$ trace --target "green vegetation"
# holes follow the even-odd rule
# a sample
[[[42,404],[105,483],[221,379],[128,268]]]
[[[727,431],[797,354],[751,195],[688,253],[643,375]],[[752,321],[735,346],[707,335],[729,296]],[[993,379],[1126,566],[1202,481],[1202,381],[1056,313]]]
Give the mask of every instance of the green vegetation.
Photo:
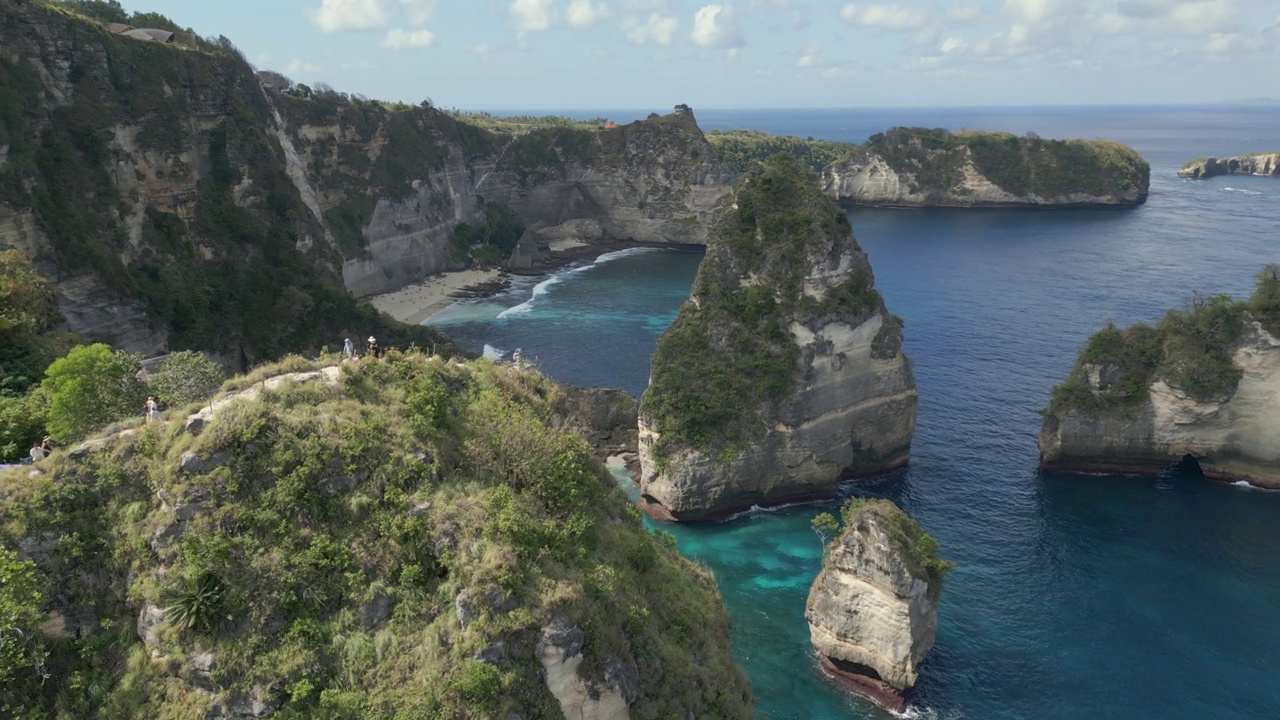
[[[1150,384],[1159,379],[1199,400],[1208,401],[1232,395],[1243,373],[1231,358],[1247,322],[1256,319],[1269,333],[1280,333],[1280,266],[1269,265],[1258,276],[1254,293],[1246,302],[1234,302],[1227,296],[1194,296],[1183,310],[1168,312],[1154,328],[1140,323],[1124,330],[1109,324],[1090,337],[1067,380],[1053,389],[1046,413],[1055,417],[1072,410],[1090,413],[1121,411],[1146,403]],[[1096,389],[1088,377],[1091,367],[1101,382]]]
[[[747,130],[723,130],[713,129],[706,133],[706,138],[721,161],[730,169],[739,173],[746,172],[753,164],[765,161],[779,153],[791,155],[800,163],[815,172],[820,172],[827,166],[847,156],[858,148],[856,144],[768,134],[763,132]]]
[[[792,321],[818,326],[837,319],[855,326],[884,308],[882,298],[874,289],[869,268],[858,268],[819,301],[803,293],[803,279],[814,256],[844,245],[852,233],[846,213],[822,194],[809,170],[785,153],[751,169],[735,187],[735,207],[723,210],[713,226],[706,257],[699,268],[692,292],[694,299],[684,304],[671,327],[660,338],[653,358],[651,384],[644,394],[641,411],[662,434],[654,453],[660,462],[675,448],[690,447],[713,453],[729,452],[761,434],[765,408],[785,396],[797,379],[799,350],[788,328]]]
[[[0,195],[19,212],[29,211],[50,245],[40,260],[54,264],[63,278],[91,272],[120,297],[141,299],[155,325],[169,329],[169,346],[211,351],[239,357],[243,365],[293,352],[316,350],[349,334],[375,334],[386,344],[446,345],[432,329],[401,326],[350,296],[338,276],[343,256],[323,243],[305,243],[303,238],[318,239],[322,232],[283,170],[283,154],[272,132],[271,107],[258,89],[253,70],[226,40],[204,43],[199,51],[116,36],[78,13],[116,12],[113,2],[83,2],[51,5],[34,4],[19,12],[10,4],[0,5],[0,27],[22,27],[18,13],[39,14],[48,32],[22,38],[17,63],[0,58],[0,131],[9,139],[9,156],[0,170]],[[182,163],[178,153],[207,154],[209,172],[199,180],[194,196],[168,193],[176,207],[157,200],[134,219],[136,192],[116,184],[119,158],[113,144],[137,143],[138,150],[121,155],[127,160],[144,151]],[[366,169],[394,195],[407,193],[415,165],[438,163],[439,156],[419,120],[407,115],[388,124],[385,156]],[[74,49],[67,78],[69,103],[55,103],[48,97],[39,72],[28,63],[40,60],[39,44],[45,36]],[[0,357],[6,375],[36,379],[53,357],[47,351],[19,366],[10,358]],[[351,240],[350,226],[361,227],[372,207],[345,208],[354,220],[338,224],[339,242]],[[196,114],[217,115],[222,123],[210,132],[178,120]],[[126,220],[136,219],[142,231],[131,237]],[[117,127],[137,127],[137,134],[117,134]],[[66,343],[54,342],[50,350],[65,351]]]
[[[864,518],[874,518],[877,524],[887,535],[897,552],[904,560],[912,576],[923,579],[928,583],[928,597],[937,602],[947,573],[955,564],[940,557],[938,542],[925,532],[918,523],[891,501],[877,498],[850,498],[842,508],[840,512],[845,534],[856,528]]]
[[[25,717],[185,718],[202,716],[215,704],[256,697],[282,717],[488,718],[560,716],[535,652],[542,629],[559,615],[584,632],[582,678],[601,683],[609,666],[627,668],[638,681],[632,718],[753,717],[749,687],[730,657],[728,620],[711,575],[642,527],[640,515],[580,437],[557,429],[568,421],[554,409],[563,390],[539,374],[483,361],[463,363],[393,350],[383,359],[343,363],[339,384],[290,383],[223,406],[198,436],[189,435],[180,421],[143,426],[78,459],[56,452],[33,479],[24,470],[0,474],[0,547],[37,537],[39,584],[59,588],[40,610],[55,611],[80,634],[47,638],[46,681],[23,667],[3,686]],[[258,375],[299,367],[292,361]]]
[[[479,227],[460,222],[455,228],[452,241],[454,254],[459,260],[478,267],[499,267],[511,254],[526,228],[515,213],[505,205],[487,202],[481,197],[479,203],[484,215],[484,222]]]
[[[1121,194],[1136,189],[1144,192],[1149,183],[1149,165],[1134,151],[1123,144],[1101,140],[1044,140],[1032,134],[1020,137],[1009,133],[962,131],[954,134],[942,129],[894,128],[884,133],[874,134],[858,152],[881,157],[893,170],[914,175],[913,192],[952,192],[964,181],[963,168],[970,158],[978,171],[1006,192],[1020,196],[1033,195],[1050,199],[1076,193],[1095,195]]]
[[[150,393],[155,395],[163,407],[179,407],[206,400],[215,394],[227,377],[223,367],[202,353],[191,351],[180,351],[167,356],[157,365],[148,384]]]
[[[605,118],[597,118],[580,120],[559,116],[508,116],[496,115],[486,112],[472,112],[452,110],[446,114],[461,122],[493,132],[521,135],[535,130],[556,129],[593,130],[603,128],[609,120]]]
[[[75,347],[64,357],[51,364],[41,385],[42,392],[49,400],[47,423],[49,433],[55,441],[66,442],[84,437],[88,432],[120,419],[142,412],[143,403],[147,396],[145,385],[136,376],[140,359],[137,355],[113,350],[106,344]]]
[[[23,707],[5,688],[21,675],[43,664],[44,653],[39,642],[38,625],[44,614],[40,609],[44,601],[40,575],[32,561],[20,561],[15,552],[0,546],[0,713],[19,710]]]

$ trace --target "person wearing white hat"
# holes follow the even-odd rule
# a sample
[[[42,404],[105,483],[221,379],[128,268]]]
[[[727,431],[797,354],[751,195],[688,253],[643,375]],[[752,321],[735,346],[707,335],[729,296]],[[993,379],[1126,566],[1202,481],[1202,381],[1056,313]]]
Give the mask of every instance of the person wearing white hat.
[[[367,341],[368,353],[369,354],[375,357],[380,357],[380,350],[376,339],[374,336],[370,336]]]

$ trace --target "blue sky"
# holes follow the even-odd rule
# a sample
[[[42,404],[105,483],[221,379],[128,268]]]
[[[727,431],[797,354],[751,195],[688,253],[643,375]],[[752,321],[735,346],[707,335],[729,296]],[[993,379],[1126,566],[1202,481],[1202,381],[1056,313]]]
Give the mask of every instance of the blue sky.
[[[869,3],[834,0],[316,0],[122,0],[128,10],[156,10],[204,35],[227,35],[258,68],[277,70],[300,82],[324,81],[340,91],[414,103],[429,97],[439,106],[469,109],[572,109],[669,107],[677,103],[719,108],[1197,103],[1280,96],[1280,3],[1276,0],[907,0]]]

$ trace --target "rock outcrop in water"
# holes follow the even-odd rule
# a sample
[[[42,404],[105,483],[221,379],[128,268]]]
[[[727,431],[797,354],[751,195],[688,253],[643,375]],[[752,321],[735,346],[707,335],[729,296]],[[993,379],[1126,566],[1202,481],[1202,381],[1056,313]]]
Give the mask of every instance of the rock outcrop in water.
[[[825,192],[845,204],[897,207],[1119,207],[1139,205],[1148,197],[1149,165],[1132,148],[1111,141],[1045,140],[1035,137],[1018,137],[1008,133],[949,132],[941,129],[897,128],[875,136],[848,157],[827,167],[823,175]]]
[[[1054,389],[1039,438],[1041,467],[1051,471],[1153,474],[1176,462],[1193,459],[1208,479],[1227,482],[1244,481],[1261,487],[1280,488],[1280,283],[1275,266],[1261,273],[1256,292],[1247,302],[1235,303],[1224,297],[1198,299],[1185,311],[1171,312],[1154,327],[1139,325],[1122,330],[1110,325],[1091,337],[1066,381]]]
[[[950,564],[936,556],[937,544],[911,519],[889,500],[852,500],[843,511],[845,526],[842,534],[826,548],[822,569],[811,588],[805,610],[811,636],[822,669],[844,687],[867,696],[888,709],[900,712],[905,709],[904,693],[918,681],[918,667],[934,644],[937,628],[937,606],[944,576]]]
[[[1280,176],[1280,151],[1248,154],[1225,158],[1206,157],[1189,162],[1178,171],[1179,177],[1198,178],[1207,178],[1222,175],[1257,175]]]
[[[236,718],[263,717],[545,718],[753,718],[754,705],[746,678],[732,660],[729,619],[711,574],[644,529],[640,514],[575,430],[608,444],[635,404],[609,391],[568,391],[537,373],[485,362],[461,362],[410,352],[305,369],[300,360],[232,380],[225,393],[199,412],[124,429],[53,454],[38,466],[0,470],[0,547],[30,562],[38,592],[5,597],[35,610],[10,613],[16,627],[3,627],[8,649],[52,648],[40,669],[6,663],[0,698],[8,717]]]
[[[691,293],[671,327],[660,338],[652,361],[651,382],[642,399],[639,423],[642,496],[655,516],[680,520],[714,519],[750,506],[832,496],[841,479],[890,471],[907,463],[916,416],[917,396],[910,362],[901,351],[902,323],[885,309],[866,256],[854,239],[846,213],[822,194],[812,176],[792,159],[783,156],[746,174],[717,217]]]

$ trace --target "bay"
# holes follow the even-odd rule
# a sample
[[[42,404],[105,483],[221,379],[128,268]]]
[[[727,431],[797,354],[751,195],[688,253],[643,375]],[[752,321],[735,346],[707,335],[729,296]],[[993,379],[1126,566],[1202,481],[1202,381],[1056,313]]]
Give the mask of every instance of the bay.
[[[1176,169],[1191,158],[1280,148],[1280,107],[1184,107],[1020,108],[695,111],[703,129],[736,127],[854,142],[894,125],[1035,132],[1043,137],[1106,137],[1133,145],[1152,165],[1151,198],[1137,210],[1016,211],[854,210],[850,217],[890,309],[906,320],[906,351],[914,362],[921,400],[911,465],[890,477],[845,489],[852,494],[890,497],[919,520],[956,564],[941,598],[937,646],[925,665],[908,714],[944,718],[1134,718],[1274,717],[1280,707],[1280,494],[1212,484],[1174,470],[1154,479],[1048,475],[1037,472],[1038,412],[1090,333],[1107,323],[1153,322],[1194,293],[1246,295],[1264,263],[1279,262],[1280,178],[1224,177],[1198,181],[1177,179]],[[699,254],[645,249],[625,252],[550,279],[527,281],[505,296],[456,306],[431,321],[468,347],[500,355],[519,347],[549,375],[570,384],[614,386],[638,395],[647,384],[649,355],[688,292]],[[812,505],[751,514],[719,526],[671,526],[681,551],[713,568],[734,622],[734,652],[753,683],[762,718],[877,718],[885,713],[836,689],[815,671],[802,609],[821,554],[808,520],[832,506]],[[575,114],[626,121],[647,112],[592,111]]]

